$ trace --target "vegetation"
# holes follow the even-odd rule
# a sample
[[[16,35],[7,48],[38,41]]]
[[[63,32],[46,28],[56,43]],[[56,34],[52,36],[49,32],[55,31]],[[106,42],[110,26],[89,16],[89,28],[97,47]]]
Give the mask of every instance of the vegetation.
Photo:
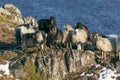
[[[26,64],[23,70],[27,73],[27,75],[24,80],[42,80],[42,77],[40,73],[36,72],[36,68],[34,64],[31,63],[30,59],[27,59]]]
[[[0,21],[3,22],[7,22],[7,19],[5,17],[1,16],[0,17]]]

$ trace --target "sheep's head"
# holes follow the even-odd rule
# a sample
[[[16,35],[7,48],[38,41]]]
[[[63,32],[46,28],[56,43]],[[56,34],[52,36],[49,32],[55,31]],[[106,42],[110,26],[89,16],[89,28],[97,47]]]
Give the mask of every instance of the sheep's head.
[[[75,25],[75,29],[77,29],[81,28],[81,22],[77,22]]]
[[[50,31],[50,34],[56,34],[57,30],[57,27],[53,25],[51,25],[49,31],[50,29],[49,33]]]
[[[56,21],[54,16],[51,16],[50,19],[50,24],[52,24],[56,25]]]
[[[94,32],[93,34],[93,38],[96,40],[100,40],[102,37],[98,32]]]
[[[72,26],[68,24],[64,26],[66,32],[67,31],[73,30]]]

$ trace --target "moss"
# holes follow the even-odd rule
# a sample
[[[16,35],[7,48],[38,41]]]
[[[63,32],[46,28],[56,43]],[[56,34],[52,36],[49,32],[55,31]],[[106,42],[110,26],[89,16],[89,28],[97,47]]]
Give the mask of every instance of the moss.
[[[3,22],[7,22],[7,19],[5,17],[1,16],[0,17],[0,21]]]

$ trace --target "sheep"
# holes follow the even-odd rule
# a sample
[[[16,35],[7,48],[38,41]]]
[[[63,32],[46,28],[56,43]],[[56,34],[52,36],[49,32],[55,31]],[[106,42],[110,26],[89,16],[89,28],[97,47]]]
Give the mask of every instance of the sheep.
[[[87,41],[87,39],[88,37],[86,32],[82,29],[76,29],[72,31],[72,43],[79,44],[78,46],[78,50],[84,50],[84,45]],[[81,45],[80,46],[80,44],[81,44]]]
[[[41,31],[35,31],[37,32],[33,33],[24,34],[22,38],[22,49],[25,50],[30,47],[37,47],[39,49],[43,49],[44,45],[46,44],[47,38],[47,34],[45,32]]]
[[[87,34],[89,42],[90,40],[90,32],[87,27],[80,22],[77,22],[74,28],[75,29],[83,29]]]
[[[71,43],[70,43],[71,39],[71,35],[73,30],[74,30],[71,25],[68,24],[64,26],[64,28],[63,35],[64,33],[62,43],[64,44],[65,42],[68,49],[68,44],[70,44],[70,48],[71,48]]]
[[[56,23],[52,22],[50,26],[50,28],[48,34],[47,42],[48,46],[52,47],[54,44],[55,46],[60,48],[62,43],[63,37],[63,32],[57,28],[57,27]]]
[[[87,40],[88,37],[86,32],[82,29],[74,29],[70,26],[72,25],[67,24],[65,27],[65,30],[63,32],[64,36],[63,34],[64,38],[63,36],[63,43],[67,42],[70,43],[70,49],[71,47],[72,49],[71,44],[78,44],[78,50],[79,50],[83,49],[83,44],[85,44]],[[80,43],[81,45],[81,46],[79,45]],[[82,46],[82,48],[80,47]],[[81,49],[79,49],[79,48],[80,48]]]
[[[112,35],[105,35],[105,37],[109,39],[111,42],[113,49],[113,50],[117,55],[118,53],[118,57],[120,60],[120,36],[115,34],[110,34]]]
[[[56,24],[55,17],[51,16],[50,19],[44,19],[38,20],[39,30],[42,30],[46,32],[47,34],[49,31],[50,26],[52,23]]]
[[[96,46],[98,50],[102,51],[102,58],[106,60],[106,53],[109,52],[113,52],[113,48],[111,43],[109,39],[101,36],[100,34],[96,33],[94,33],[93,36],[95,43]]]
[[[36,20],[31,20],[31,23],[27,24],[19,25],[19,26],[15,28],[15,33],[14,33],[17,44],[18,45],[20,45],[22,40],[21,41],[22,35],[29,33],[34,33],[37,29],[38,31],[38,25],[37,27],[35,23],[34,25],[35,21]]]

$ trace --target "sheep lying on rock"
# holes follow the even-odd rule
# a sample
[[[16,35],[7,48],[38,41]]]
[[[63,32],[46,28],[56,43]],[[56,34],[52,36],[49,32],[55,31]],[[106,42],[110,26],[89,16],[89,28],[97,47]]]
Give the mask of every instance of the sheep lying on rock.
[[[37,47],[39,49],[43,49],[43,47],[46,43],[47,38],[46,40],[47,36],[47,34],[45,32],[41,31],[35,31],[37,32],[33,33],[24,34],[22,38],[22,49],[25,50],[30,47]]]
[[[106,53],[111,52],[113,52],[113,48],[111,43],[109,39],[107,38],[102,37],[100,34],[96,33],[94,33],[94,36],[93,34],[95,41],[94,39],[95,43],[95,44],[98,50],[99,49],[101,52],[102,50],[102,58],[105,59],[106,59]]]
[[[36,21],[32,20],[31,19],[31,23],[27,24],[19,25],[19,26],[15,28],[15,38],[18,45],[21,44],[22,40],[21,40],[23,35],[29,33],[34,33],[37,29],[38,31],[38,26],[37,28],[36,24],[33,23]]]

